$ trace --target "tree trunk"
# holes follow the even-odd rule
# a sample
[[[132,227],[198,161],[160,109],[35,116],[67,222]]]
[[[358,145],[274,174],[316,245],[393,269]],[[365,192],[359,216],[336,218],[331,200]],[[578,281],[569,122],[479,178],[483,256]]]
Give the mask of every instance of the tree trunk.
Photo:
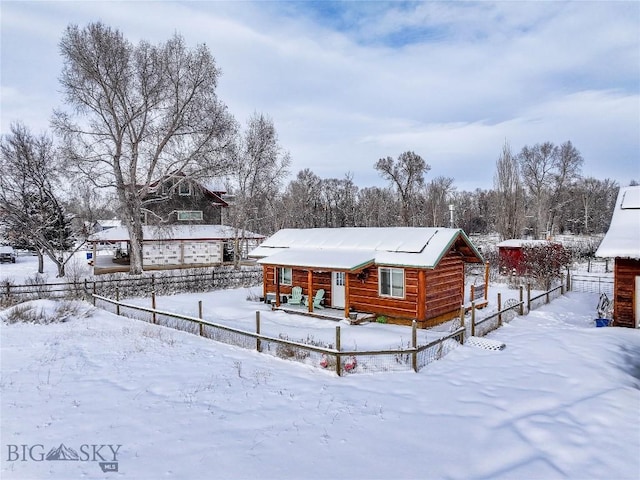
[[[44,257],[43,253],[41,249],[37,248],[36,250],[38,258],[38,273],[43,274],[44,272]]]
[[[130,239],[129,252],[130,269],[129,274],[134,275],[141,274],[143,270],[143,256],[142,252],[143,244],[143,234],[141,222],[136,222],[130,227],[129,232]]]
[[[143,235],[141,207],[141,201],[139,197],[133,193],[128,192],[126,188],[131,186],[124,186],[119,192],[120,203],[125,211],[123,216],[123,220],[129,233],[129,263],[130,267],[129,272],[132,275],[137,275],[143,273]]]
[[[60,278],[65,277],[65,264],[67,263],[61,260],[60,261],[56,261],[56,263],[58,271],[57,277]]]

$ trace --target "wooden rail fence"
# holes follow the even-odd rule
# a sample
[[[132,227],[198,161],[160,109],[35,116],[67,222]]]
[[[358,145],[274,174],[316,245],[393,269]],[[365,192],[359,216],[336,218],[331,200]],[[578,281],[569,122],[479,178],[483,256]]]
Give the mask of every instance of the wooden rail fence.
[[[417,323],[413,321],[411,344],[405,348],[376,350],[354,350],[341,348],[341,326],[336,326],[334,344],[313,344],[292,340],[282,334],[277,337],[261,334],[260,329],[260,312],[256,310],[255,331],[248,331],[213,322],[203,319],[202,303],[199,302],[199,317],[193,317],[155,309],[155,294],[151,295],[152,308],[125,303],[117,299],[112,299],[87,291],[95,306],[106,309],[109,304],[116,314],[138,319],[188,332],[225,343],[300,362],[321,368],[334,370],[337,375],[345,373],[402,370],[412,370],[417,371],[429,363],[442,357],[458,345],[464,343],[465,327],[462,326],[424,345],[417,345]]]

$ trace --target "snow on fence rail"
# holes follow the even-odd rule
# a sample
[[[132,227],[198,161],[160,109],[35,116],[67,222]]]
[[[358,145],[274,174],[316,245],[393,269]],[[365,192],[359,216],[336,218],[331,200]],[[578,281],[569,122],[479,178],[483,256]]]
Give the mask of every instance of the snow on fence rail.
[[[202,318],[202,305],[200,301],[199,317],[192,317],[155,309],[155,295],[152,295],[152,308],[129,304],[86,291],[91,296],[95,305],[120,315],[180,330],[231,345],[247,349],[254,349],[263,353],[333,371],[339,376],[344,373],[417,370],[442,357],[464,342],[465,327],[461,326],[424,345],[417,345],[417,323],[413,321],[411,345],[405,348],[381,350],[344,350],[341,346],[340,326],[336,326],[334,343],[295,341],[282,334],[277,337],[260,334],[260,312],[256,310],[256,326],[253,332],[211,322]]]
[[[116,314],[187,332],[224,343],[247,349],[252,349],[281,358],[335,371],[338,376],[347,373],[418,370],[430,363],[441,358],[464,342],[469,328],[471,336],[483,336],[519,315],[527,313],[537,304],[547,303],[565,293],[565,288],[563,284],[535,296],[531,296],[531,285],[527,286],[526,302],[524,296],[524,287],[520,287],[520,300],[510,299],[502,304],[501,293],[497,297],[498,311],[476,320],[476,304],[472,303],[469,327],[465,325],[465,307],[461,306],[459,318],[453,321],[449,332],[445,332],[441,337],[423,345],[417,344],[417,323],[413,322],[411,343],[405,348],[381,350],[345,350],[341,348],[340,326],[336,326],[335,343],[320,342],[309,339],[296,341],[283,334],[276,337],[260,334],[260,312],[256,311],[255,331],[248,331],[208,321],[203,319],[202,301],[199,302],[199,313],[197,318],[156,309],[155,292],[151,293],[151,308],[129,304],[120,301],[119,291],[116,289],[116,298],[112,299],[87,291],[87,295],[92,297],[94,305],[111,310]]]
[[[484,316],[480,319],[476,319],[476,305],[473,301],[470,311],[471,315],[470,326],[470,336],[484,336],[491,331],[501,327],[504,322],[508,322],[516,316],[522,316],[541,305],[545,304],[565,293],[565,288],[564,284],[559,285],[536,296],[532,296],[531,291],[531,284],[528,284],[526,290],[526,301],[524,297],[524,286],[519,286],[519,300],[512,298],[503,303],[500,292],[497,296],[497,311],[491,314]]]
[[[122,296],[148,295],[153,291],[161,295],[188,292],[194,292],[243,286],[253,286],[262,282],[262,267],[244,266],[238,270],[228,267],[220,267],[183,274],[153,274],[134,277],[130,276],[102,276],[98,279],[90,279],[55,283],[39,283],[13,284],[7,280],[0,284],[0,305],[8,305],[26,300],[46,298],[77,298],[83,296],[85,291],[91,291],[96,294],[107,296],[114,296],[117,289]]]

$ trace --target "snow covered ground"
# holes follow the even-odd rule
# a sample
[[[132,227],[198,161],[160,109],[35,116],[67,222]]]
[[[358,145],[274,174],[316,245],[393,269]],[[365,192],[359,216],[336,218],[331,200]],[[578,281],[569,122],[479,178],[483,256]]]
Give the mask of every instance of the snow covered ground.
[[[640,331],[618,328],[594,328],[593,321],[598,295],[571,293],[488,335],[508,346],[503,351],[489,351],[464,345],[418,372],[362,374],[338,377],[327,371],[214,342],[193,335],[117,316],[80,304],[78,312],[64,323],[1,325],[1,479],[61,478],[290,479],[334,478],[357,479],[555,479],[640,479]],[[205,300],[217,316],[240,319],[256,310],[243,289],[208,293]],[[193,303],[193,298],[178,294],[171,303],[177,310]],[[55,303],[42,300],[36,303],[43,313],[54,316]],[[375,331],[375,323],[359,331]],[[48,453],[60,460],[45,460]]]

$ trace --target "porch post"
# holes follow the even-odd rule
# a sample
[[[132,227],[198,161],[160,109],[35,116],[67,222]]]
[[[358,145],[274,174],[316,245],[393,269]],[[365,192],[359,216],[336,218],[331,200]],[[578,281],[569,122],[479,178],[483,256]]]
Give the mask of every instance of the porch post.
[[[276,307],[280,307],[280,268],[278,267],[274,267],[275,269],[276,289],[275,296],[276,294],[275,303]]]
[[[420,322],[426,321],[426,274],[425,270],[418,270],[418,297],[416,313],[417,320]]]
[[[313,300],[314,296],[313,287],[313,274],[312,270],[308,270],[308,310],[311,314],[313,311]]]
[[[485,264],[484,282],[485,286],[484,291],[484,300],[488,302],[488,294],[489,278],[490,268],[488,260]]]
[[[345,318],[349,318],[350,310],[350,302],[349,300],[350,296],[349,292],[350,284],[350,277],[349,272],[345,272],[345,297],[344,316]],[[333,291],[332,294],[333,296]]]
[[[265,265],[262,266],[263,270],[263,295],[262,297],[266,303],[267,293],[267,278],[268,267]]]

